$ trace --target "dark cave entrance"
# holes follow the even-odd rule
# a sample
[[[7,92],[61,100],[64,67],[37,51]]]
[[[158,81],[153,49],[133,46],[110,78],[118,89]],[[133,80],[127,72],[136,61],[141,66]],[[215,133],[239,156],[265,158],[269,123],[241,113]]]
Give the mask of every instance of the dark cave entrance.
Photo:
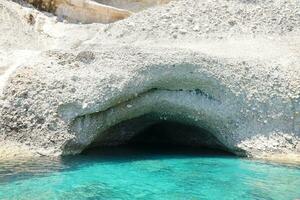
[[[167,155],[230,155],[228,156],[235,155],[226,147],[210,132],[205,129],[201,128],[195,126],[174,121],[158,120],[150,120],[144,117],[123,122],[111,128],[104,133],[102,137],[101,136],[82,152],[82,154],[89,154],[112,155],[124,156],[134,154],[144,154]]]

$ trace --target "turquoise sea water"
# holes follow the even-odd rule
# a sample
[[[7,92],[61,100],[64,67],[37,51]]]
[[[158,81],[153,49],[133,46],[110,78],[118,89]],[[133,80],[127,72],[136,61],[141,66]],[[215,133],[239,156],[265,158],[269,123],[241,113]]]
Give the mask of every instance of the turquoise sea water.
[[[10,162],[0,162],[0,199],[16,200],[20,199],[33,200],[51,199],[80,200],[86,199],[91,200],[97,199],[104,200],[132,200],[136,199],[155,200],[186,200],[207,199],[220,200],[225,199],[248,200],[291,200],[300,199],[300,167],[265,163],[235,157],[228,155],[180,151],[144,151],[132,149],[114,149],[83,155],[59,159],[40,158],[36,160],[21,160]]]

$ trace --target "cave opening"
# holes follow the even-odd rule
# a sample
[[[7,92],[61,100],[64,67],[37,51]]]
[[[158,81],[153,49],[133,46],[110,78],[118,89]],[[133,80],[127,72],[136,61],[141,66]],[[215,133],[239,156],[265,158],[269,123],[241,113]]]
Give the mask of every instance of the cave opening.
[[[122,122],[108,129],[91,143],[81,154],[91,154],[115,156],[131,156],[132,154],[139,155],[149,154],[154,155],[179,155],[216,156],[220,155],[233,156],[235,155],[224,145],[208,130],[192,125],[170,120],[153,120],[153,118],[142,117],[140,118],[134,119]]]

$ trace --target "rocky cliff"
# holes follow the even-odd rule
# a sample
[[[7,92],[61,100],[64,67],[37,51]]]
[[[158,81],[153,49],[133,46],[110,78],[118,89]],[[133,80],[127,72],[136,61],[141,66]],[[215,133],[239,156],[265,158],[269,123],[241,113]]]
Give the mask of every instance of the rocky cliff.
[[[41,12],[26,4],[0,0],[1,15],[0,56],[1,82],[0,127],[1,131],[0,140],[2,151],[15,152],[29,152],[45,155],[62,155],[79,153],[97,140],[97,145],[116,145],[127,141],[150,124],[160,121],[172,121],[206,130],[206,135],[193,135],[193,145],[203,144],[203,138],[213,138],[227,150],[239,155],[277,159],[290,157],[295,160],[299,159],[300,149],[300,24],[300,2],[296,0],[288,1],[275,0],[263,1],[217,1],[178,0],[162,6],[150,8],[135,14],[128,18],[111,24],[77,24],[59,21],[57,17],[50,14]],[[128,127],[138,127],[126,132]]]

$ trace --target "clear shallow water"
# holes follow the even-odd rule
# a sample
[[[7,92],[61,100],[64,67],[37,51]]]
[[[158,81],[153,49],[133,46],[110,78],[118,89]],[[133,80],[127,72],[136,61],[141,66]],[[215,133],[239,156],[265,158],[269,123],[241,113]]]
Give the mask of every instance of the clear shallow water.
[[[32,200],[55,199],[79,200],[84,199],[126,200],[141,199],[153,200],[180,199],[188,200],[203,199],[235,199],[252,200],[256,199],[279,200],[289,200],[300,199],[300,168],[296,166],[285,166],[274,164],[270,164],[238,158],[226,155],[213,155],[209,153],[189,152],[180,150],[174,151],[151,151],[128,149],[114,149],[108,151],[94,152],[84,155],[60,159],[41,158],[37,160],[20,160],[12,162],[0,162],[0,199],[28,199]]]

